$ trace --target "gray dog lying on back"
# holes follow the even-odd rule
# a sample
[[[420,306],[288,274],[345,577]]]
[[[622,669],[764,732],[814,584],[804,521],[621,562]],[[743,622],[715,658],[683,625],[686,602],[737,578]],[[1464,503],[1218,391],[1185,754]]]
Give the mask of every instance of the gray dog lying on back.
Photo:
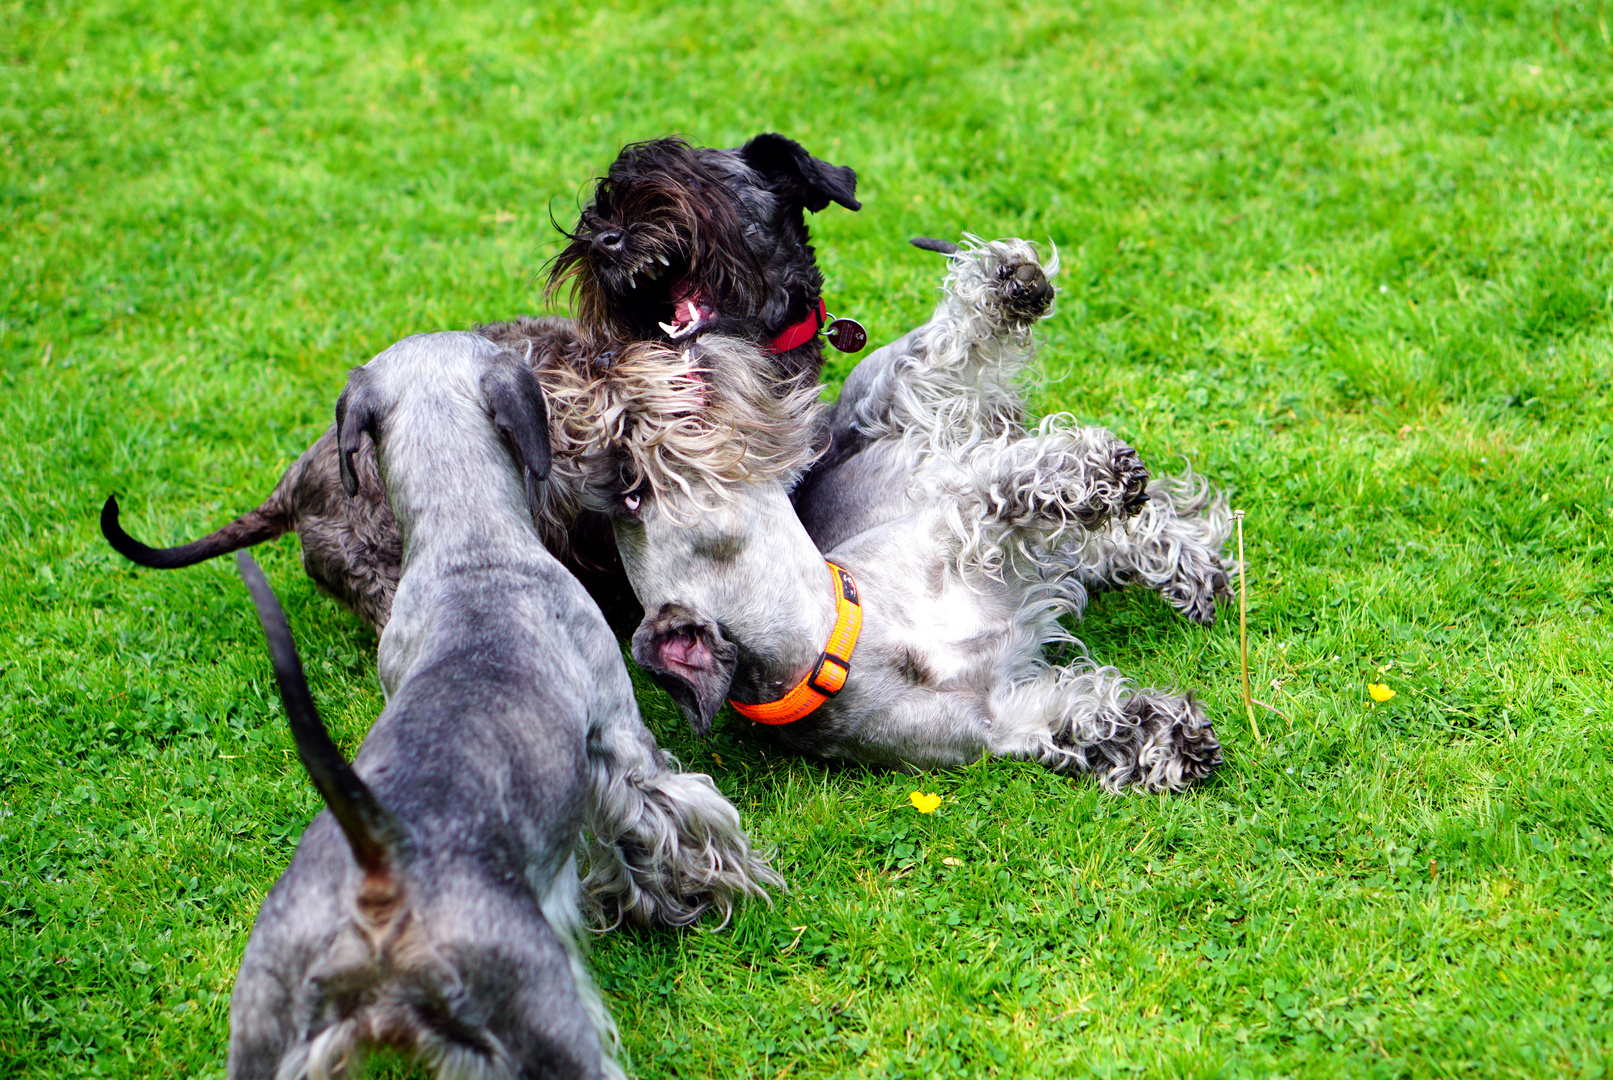
[[[577,856],[584,827],[593,835],[594,883],[603,907],[645,921],[679,924],[779,880],[750,850],[736,812],[704,775],[674,773],[640,719],[617,644],[595,604],[544,547],[530,512],[549,464],[543,393],[525,360],[472,333],[407,338],[353,373],[337,407],[343,481],[353,490],[352,457],[372,438],[403,538],[404,563],[392,618],[380,642],[380,671],[388,702],[349,770],[314,713],[283,622],[260,576],[255,588],[300,753],[330,809],[309,826],[292,863],[267,897],[246,950],[231,1004],[230,1077],[321,1077],[378,1045],[400,1046],[433,1065],[439,1077],[590,1077],[623,1075],[611,1056],[614,1031],[580,959]]]
[[[946,767],[989,754],[1031,759],[1057,770],[1091,774],[1106,787],[1178,790],[1207,777],[1223,757],[1202,705],[1190,695],[1136,688],[1115,669],[1086,660],[1050,664],[1043,647],[1073,641],[1057,619],[1083,610],[1089,590],[1140,582],[1158,591],[1191,618],[1208,621],[1226,581],[1219,554],[1229,522],[1225,498],[1186,478],[1153,485],[1135,450],[1104,429],[1081,427],[1065,414],[1031,425],[1015,380],[1033,354],[1032,328],[1051,303],[1056,262],[1043,269],[1033,247],[1021,240],[975,242],[953,253],[943,297],[931,320],[864,359],[849,377],[825,427],[827,450],[789,500],[786,478],[752,484],[696,516],[674,493],[626,506],[613,517],[619,548],[647,617],[634,637],[634,658],[666,685],[696,731],[706,731],[725,698],[801,753],[901,768]]]

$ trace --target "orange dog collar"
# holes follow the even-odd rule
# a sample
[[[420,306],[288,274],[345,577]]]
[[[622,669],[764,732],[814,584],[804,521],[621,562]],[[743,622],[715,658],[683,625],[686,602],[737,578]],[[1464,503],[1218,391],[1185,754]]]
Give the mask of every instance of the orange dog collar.
[[[862,622],[862,611],[855,581],[847,571],[831,562],[827,562],[835,589],[836,621],[825,648],[811,672],[787,694],[776,701],[758,704],[745,704],[730,700],[729,704],[742,715],[762,724],[782,725],[794,722],[808,715],[842,688],[849,674],[849,663],[860,633]]]

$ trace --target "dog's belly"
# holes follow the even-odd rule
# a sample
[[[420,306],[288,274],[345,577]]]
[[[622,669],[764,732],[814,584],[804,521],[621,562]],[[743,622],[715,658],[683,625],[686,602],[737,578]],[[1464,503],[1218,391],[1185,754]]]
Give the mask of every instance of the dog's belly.
[[[913,511],[906,493],[913,476],[912,463],[901,458],[884,443],[830,468],[821,475],[813,473],[794,497],[796,512],[812,541],[823,551],[829,551],[869,531],[889,524]]]
[[[893,666],[911,685],[942,691],[985,688],[994,680],[1003,652],[1024,636],[1020,615],[1023,589],[1008,581],[964,581],[948,556],[949,547],[937,541],[939,519],[934,512],[910,515],[869,531],[831,552],[828,558],[846,567],[858,581],[864,608],[864,631],[859,646],[868,662]]]
[[[830,553],[829,559],[845,567],[857,580],[865,617],[845,688],[811,718],[778,729],[782,739],[800,751],[826,757],[848,757],[869,764],[908,770],[962,765],[977,759],[987,748],[993,724],[992,701],[1017,648],[1023,650],[1029,638],[1013,619],[1020,606],[1017,587],[989,581],[971,589],[960,577],[937,538],[938,515],[923,512],[869,531]]]
[[[938,597],[923,596],[909,601],[886,621],[887,648],[899,652],[914,684],[941,690],[979,686],[989,683],[1004,645],[1014,632],[1013,622],[994,609],[997,605],[979,603],[982,598],[951,577]]]

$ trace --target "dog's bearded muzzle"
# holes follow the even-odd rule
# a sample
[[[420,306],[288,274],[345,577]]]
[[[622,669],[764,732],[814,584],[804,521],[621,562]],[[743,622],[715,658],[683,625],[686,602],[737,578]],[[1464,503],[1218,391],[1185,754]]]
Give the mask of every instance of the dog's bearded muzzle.
[[[666,604],[643,620],[632,637],[632,658],[669,693],[696,734],[709,734],[712,720],[724,702],[733,679],[740,650],[723,636],[717,624],[675,604]]]

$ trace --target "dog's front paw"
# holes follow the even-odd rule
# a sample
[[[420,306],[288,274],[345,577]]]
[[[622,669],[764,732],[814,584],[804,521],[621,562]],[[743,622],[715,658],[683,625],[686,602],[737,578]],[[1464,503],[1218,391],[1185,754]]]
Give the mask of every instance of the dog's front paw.
[[[996,273],[996,292],[999,304],[1017,321],[1030,322],[1041,317],[1051,304],[1055,291],[1039,264],[1031,261],[1005,262],[998,266]]]
[[[1094,511],[1089,527],[1111,517],[1125,518],[1130,516],[1148,502],[1147,489],[1150,474],[1135,449],[1127,444],[1115,441],[1100,466],[1091,506]]]
[[[1121,506],[1117,511],[1119,517],[1131,517],[1148,503],[1147,487],[1150,477],[1149,472],[1135,449],[1122,443],[1115,459]]]

